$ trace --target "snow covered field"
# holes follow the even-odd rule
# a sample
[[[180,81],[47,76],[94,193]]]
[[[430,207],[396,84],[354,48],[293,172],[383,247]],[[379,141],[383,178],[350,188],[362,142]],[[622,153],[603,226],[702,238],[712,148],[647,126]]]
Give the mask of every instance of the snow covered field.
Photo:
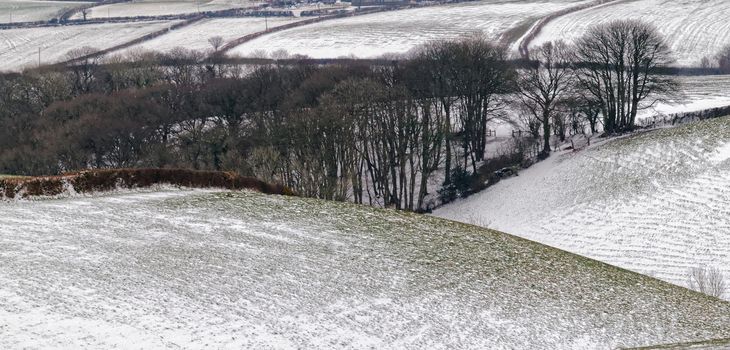
[[[103,49],[124,43],[175,24],[175,21],[160,21],[156,22],[139,22],[66,26],[54,27],[0,30],[0,70],[20,70],[25,67],[38,65],[38,51],[41,51],[41,64],[48,64],[63,61],[69,51],[86,46]]]
[[[0,348],[129,348],[327,348],[356,348],[591,349],[710,339],[730,336],[730,305],[663,282],[510,236],[431,217],[340,203],[245,193],[168,190],[31,202],[0,202]]]
[[[251,17],[245,18],[234,18],[206,19],[170,32],[166,34],[153,39],[131,47],[126,50],[139,50],[158,51],[165,52],[179,46],[195,50],[210,50],[211,46],[208,41],[209,37],[220,36],[224,39],[224,43],[251,34],[266,30],[266,22],[268,22],[268,27],[271,28],[300,20],[297,18],[289,18],[277,17],[268,19]]]
[[[649,117],[656,115],[691,112],[720,107],[729,106],[730,102],[730,75],[719,75],[715,76],[680,76],[676,77],[681,87],[681,92],[680,99],[672,101],[662,102],[651,108],[640,111],[639,118]]]
[[[483,1],[396,11],[392,11],[335,20],[274,33],[243,44],[231,51],[230,55],[246,56],[258,50],[270,52],[283,49],[293,54],[302,54],[317,58],[334,58],[353,55],[362,58],[370,58],[389,53],[404,53],[416,46],[436,39],[451,39],[477,32],[481,32],[491,39],[498,40],[511,29],[520,28],[526,31],[532,23],[541,17],[553,12],[585,2],[573,0],[544,0],[527,2],[514,0]],[[517,40],[522,33],[515,33],[516,37],[510,39]]]
[[[64,10],[82,6],[89,3],[85,2],[61,1],[27,0],[0,0],[0,23],[30,22],[33,21],[46,21],[56,17]]]
[[[567,152],[558,154],[525,170],[517,177],[508,179],[473,196],[446,206],[434,212],[436,216],[484,225],[655,277],[680,285],[686,285],[688,269],[700,266],[717,267],[730,279],[730,118],[726,117],[637,135],[599,144],[577,153]]]
[[[136,0],[138,1],[125,2],[96,6],[92,8],[87,18],[127,17],[144,16],[172,15],[194,13],[208,11],[214,11],[253,6],[260,3],[246,0],[204,0],[200,1],[192,0]],[[76,14],[72,19],[78,19],[82,18],[81,14]]]
[[[730,12],[730,1],[720,0],[637,0],[633,1],[620,1],[614,4],[609,4],[580,11],[560,17],[549,23],[532,44],[539,44],[546,41],[560,39],[571,40],[580,36],[589,28],[595,25],[618,19],[637,19],[653,23],[666,36],[675,55],[678,65],[689,66],[698,66],[701,59],[706,56],[712,58],[724,46],[730,43],[730,22],[727,17]]]

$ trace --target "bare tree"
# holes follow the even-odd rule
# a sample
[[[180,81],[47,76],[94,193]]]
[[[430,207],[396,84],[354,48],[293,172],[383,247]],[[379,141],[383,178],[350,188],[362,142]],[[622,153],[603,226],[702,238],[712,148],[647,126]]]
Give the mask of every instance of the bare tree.
[[[84,21],[88,20],[87,19],[87,16],[90,14],[91,10],[90,8],[84,8],[80,10]]]
[[[637,20],[619,20],[594,27],[577,42],[574,59],[579,72],[578,76],[582,89],[588,91],[601,105],[601,112],[604,118],[604,130],[608,133],[630,130],[634,127],[638,110],[642,108],[650,108],[678,89],[676,79],[659,74],[658,69],[672,62],[671,52],[661,34],[651,25]]]
[[[730,73],[730,45],[726,45],[728,46],[723,47],[717,55],[716,54],[716,59],[719,66],[721,72],[725,74]]]
[[[222,46],[223,46],[224,40],[221,36],[213,36],[208,39],[208,43],[212,46],[213,50],[217,53]]]
[[[570,67],[567,45],[560,41],[554,43],[547,43],[539,47],[531,53],[531,58],[537,62],[522,71],[518,80],[519,95],[525,110],[532,114],[534,118],[542,124],[543,140],[542,156],[548,155],[550,151],[551,122],[558,118],[557,111],[560,99],[564,98],[570,93],[573,77]]]
[[[75,94],[83,94],[91,92],[91,86],[95,78],[99,65],[102,56],[98,54],[99,50],[95,48],[86,46],[69,51],[66,55],[66,57],[72,78],[72,87]]]
[[[726,289],[724,277],[718,268],[710,267],[696,267],[690,269],[688,273],[688,280],[689,288],[711,296],[719,298],[722,297]]]

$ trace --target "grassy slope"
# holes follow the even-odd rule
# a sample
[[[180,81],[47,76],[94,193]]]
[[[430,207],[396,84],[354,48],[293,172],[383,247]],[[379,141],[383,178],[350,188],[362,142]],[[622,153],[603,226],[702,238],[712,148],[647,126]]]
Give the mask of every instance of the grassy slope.
[[[716,267],[729,277],[730,223],[727,219],[730,212],[730,118],[726,117],[634,135],[601,143],[580,152],[563,152],[522,172],[519,177],[508,179],[476,195],[437,210],[435,215],[467,222],[482,222],[492,227],[553,246],[685,286],[689,268],[706,265]]]
[[[436,218],[332,202],[249,193],[184,193],[172,191],[27,203],[0,203],[5,222],[0,227],[0,329],[14,335],[0,338],[1,347],[27,346],[30,338],[35,346],[114,346],[116,340],[132,337],[149,347],[198,347],[205,343],[214,347],[339,348],[606,348],[692,341],[730,336],[730,304],[670,284],[502,233]],[[61,333],[55,325],[66,325]]]

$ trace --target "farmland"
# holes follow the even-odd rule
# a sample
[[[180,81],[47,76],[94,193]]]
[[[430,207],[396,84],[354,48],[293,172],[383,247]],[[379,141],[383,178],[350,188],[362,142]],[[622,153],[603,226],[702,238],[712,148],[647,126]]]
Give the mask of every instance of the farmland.
[[[293,54],[302,54],[317,58],[331,58],[351,56],[370,58],[389,53],[405,53],[416,46],[429,41],[452,39],[475,33],[481,33],[494,40],[501,40],[509,43],[519,38],[521,31],[508,33],[511,29],[520,28],[526,31],[532,23],[544,15],[586,2],[586,1],[553,0],[549,1],[486,1],[385,12],[329,21],[274,33],[246,43],[230,51],[231,55],[247,56],[256,51],[269,51],[286,50]]]
[[[621,1],[580,11],[560,17],[549,23],[532,44],[559,39],[571,41],[583,34],[591,26],[619,19],[634,19],[646,21],[656,26],[659,30],[668,40],[677,60],[676,64],[682,66],[697,66],[704,56],[713,57],[724,46],[730,43],[730,24],[727,20],[727,15],[730,11],[730,2],[722,0],[684,0],[680,1],[666,0],[639,0],[637,1]]]
[[[728,145],[730,137],[730,118],[726,117],[637,135],[596,144],[580,152],[562,152],[522,172],[519,177],[506,180],[476,195],[446,206],[436,212],[436,216],[477,223],[580,254],[680,285],[686,285],[688,269],[700,266],[717,267],[730,276],[730,240],[725,233],[730,229],[728,219],[730,207],[730,155]]]
[[[37,21],[47,21],[57,17],[64,10],[70,9],[86,5],[89,2],[59,1],[27,0],[0,0],[0,23],[32,22]]]
[[[165,52],[176,47],[182,47],[193,50],[209,50],[211,47],[207,40],[213,36],[218,36],[222,37],[225,43],[246,35],[258,32],[263,31],[267,28],[273,28],[277,26],[297,21],[298,18],[277,17],[268,19],[253,17],[247,17],[243,18],[206,19],[173,31],[161,36],[131,47],[127,50],[140,50]]]
[[[123,2],[119,3],[95,6],[90,9],[87,18],[94,19],[104,18],[146,16],[173,15],[186,14],[210,11],[224,10],[234,8],[241,8],[256,5],[257,3],[245,0],[219,0],[197,1],[171,0],[143,0],[141,1]],[[76,14],[72,19],[78,19],[82,18],[82,14]]]
[[[0,30],[0,70],[18,70],[24,67],[37,66],[39,59],[39,48],[40,50],[40,60],[43,65],[63,61],[69,51],[87,46],[99,49],[104,49],[127,42],[152,32],[166,28],[175,23],[174,21],[158,21],[156,22],[138,22],[52,27]]]
[[[30,202],[0,202],[0,331],[0,348],[28,347],[103,348],[128,345],[129,338],[143,348],[396,348],[499,348],[563,349],[610,348],[703,340],[729,336],[730,304],[646,277],[508,235],[426,216],[332,202],[240,192],[162,189]]]

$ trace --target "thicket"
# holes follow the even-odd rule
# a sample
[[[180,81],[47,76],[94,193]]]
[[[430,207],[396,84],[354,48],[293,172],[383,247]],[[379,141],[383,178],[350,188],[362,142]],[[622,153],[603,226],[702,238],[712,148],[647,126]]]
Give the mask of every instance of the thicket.
[[[326,199],[345,200],[414,211],[431,209],[432,181],[443,182],[442,201],[470,193],[498,180],[490,167],[518,165],[535,148],[544,156],[550,151],[550,133],[564,139],[568,133],[596,132],[602,111],[604,128],[610,132],[632,129],[638,103],[666,86],[652,74],[663,61],[641,58],[641,68],[618,56],[596,64],[585,64],[592,54],[604,57],[592,45],[613,45],[635,58],[653,51],[637,47],[638,37],[655,49],[662,40],[651,27],[637,22],[618,22],[594,29],[583,41],[587,48],[572,48],[560,43],[543,46],[532,55],[539,60],[519,67],[509,62],[506,49],[480,37],[430,43],[419,48],[405,60],[379,61],[375,64],[306,65],[271,62],[258,66],[231,64],[218,55],[178,49],[168,54],[138,53],[126,58],[106,58],[103,63],[88,48],[69,53],[70,63],[62,69],[54,67],[0,76],[0,174],[51,175],[87,169],[135,168],[176,168],[233,172],[282,185],[301,195]],[[527,127],[530,141],[516,140],[514,148],[503,152],[487,151],[488,126],[499,118]],[[628,62],[623,75],[615,62]],[[507,114],[508,107],[522,111],[516,116]],[[625,39],[614,44],[609,34]]]

